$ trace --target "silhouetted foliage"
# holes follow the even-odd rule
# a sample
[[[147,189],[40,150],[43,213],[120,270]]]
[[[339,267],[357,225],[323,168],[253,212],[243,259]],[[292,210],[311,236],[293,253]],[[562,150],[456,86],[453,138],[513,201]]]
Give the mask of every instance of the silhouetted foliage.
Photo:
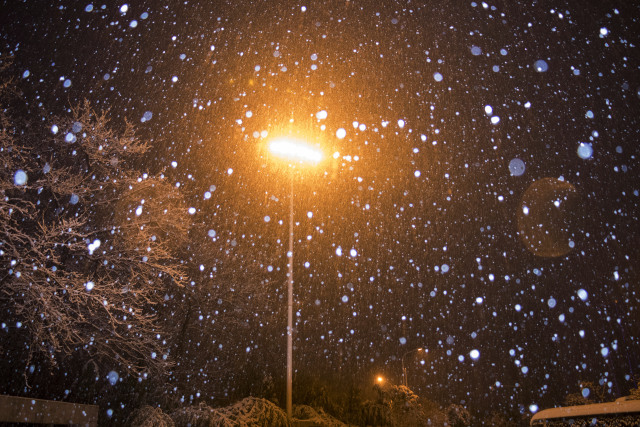
[[[630,395],[632,399],[639,400],[640,400],[640,380],[636,380],[637,386],[634,388],[630,389],[629,395]]]
[[[568,394],[564,403],[567,406],[572,406],[589,404],[606,402],[612,399],[607,394],[607,388],[603,385],[596,384],[590,381],[581,381],[579,384],[581,392]]]
[[[472,425],[472,419],[471,415],[468,410],[464,407],[460,405],[454,404],[450,404],[446,411],[448,420],[448,424],[452,427],[466,427]]]

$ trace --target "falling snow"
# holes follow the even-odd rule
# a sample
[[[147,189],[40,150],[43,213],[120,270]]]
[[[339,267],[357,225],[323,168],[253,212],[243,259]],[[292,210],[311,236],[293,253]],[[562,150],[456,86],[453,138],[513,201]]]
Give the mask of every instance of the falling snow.
[[[574,0],[558,8],[471,1],[465,3],[331,2],[324,4],[275,2],[266,8],[250,2],[81,3],[9,2],[3,7],[0,64],[3,181],[1,254],[3,287],[0,343],[7,394],[97,404],[109,423],[123,426],[132,412],[149,403],[159,409],[221,407],[252,395],[284,406],[288,308],[292,310],[294,404],[327,404],[379,393],[381,403],[395,386],[406,383],[421,403],[430,400],[450,425],[491,425],[496,413],[516,423],[573,399],[611,401],[630,392],[639,373],[638,222],[639,203],[638,120],[640,108],[638,8],[631,4],[587,6]],[[58,338],[35,339],[63,321],[61,307],[73,312],[78,329]],[[141,365],[125,363],[122,338],[132,337]],[[82,114],[84,99],[102,121],[100,127]],[[142,305],[134,303],[141,289],[154,288]],[[308,164],[298,153],[321,153]],[[277,152],[271,143],[277,138],[287,143]],[[332,416],[347,412],[335,403]],[[288,284],[292,284],[292,305],[288,305]],[[352,424],[377,423],[353,418]]]

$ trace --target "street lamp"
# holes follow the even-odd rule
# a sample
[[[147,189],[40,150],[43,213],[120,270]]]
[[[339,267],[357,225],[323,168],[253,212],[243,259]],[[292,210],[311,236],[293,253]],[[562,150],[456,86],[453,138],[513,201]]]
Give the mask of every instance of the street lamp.
[[[411,350],[403,354],[402,358],[402,367],[403,385],[408,388],[407,373],[404,361],[405,356],[414,352],[421,352],[425,350],[422,348],[417,348],[412,350]]]
[[[287,336],[287,385],[286,406],[288,419],[292,419],[292,348],[293,326],[293,234],[294,212],[293,206],[294,192],[294,174],[291,170],[290,179],[289,222],[289,247],[287,255],[288,261],[288,296],[287,301],[288,313]],[[308,164],[315,164],[321,161],[323,156],[321,151],[308,145],[301,141],[295,139],[283,137],[272,140],[269,146],[269,150],[277,156],[301,165]],[[289,167],[295,167],[292,162]]]

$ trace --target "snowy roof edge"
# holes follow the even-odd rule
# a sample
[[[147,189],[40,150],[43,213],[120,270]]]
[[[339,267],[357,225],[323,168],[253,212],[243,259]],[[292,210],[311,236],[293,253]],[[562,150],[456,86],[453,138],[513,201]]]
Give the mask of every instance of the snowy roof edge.
[[[574,406],[562,407],[546,409],[539,412],[534,415],[531,420],[531,425],[535,421],[557,418],[563,418],[579,416],[625,413],[640,413],[640,400],[625,400],[622,398],[612,402]]]

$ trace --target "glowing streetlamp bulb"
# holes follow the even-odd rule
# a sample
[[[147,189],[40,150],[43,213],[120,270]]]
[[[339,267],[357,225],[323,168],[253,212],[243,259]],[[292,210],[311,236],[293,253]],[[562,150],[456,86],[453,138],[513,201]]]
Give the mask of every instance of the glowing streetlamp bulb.
[[[379,375],[376,379],[376,381],[380,384],[384,382],[384,377],[380,376]]]
[[[276,155],[287,159],[305,162],[316,163],[320,162],[324,156],[321,151],[308,145],[301,141],[289,138],[276,138],[269,145],[269,150]]]

